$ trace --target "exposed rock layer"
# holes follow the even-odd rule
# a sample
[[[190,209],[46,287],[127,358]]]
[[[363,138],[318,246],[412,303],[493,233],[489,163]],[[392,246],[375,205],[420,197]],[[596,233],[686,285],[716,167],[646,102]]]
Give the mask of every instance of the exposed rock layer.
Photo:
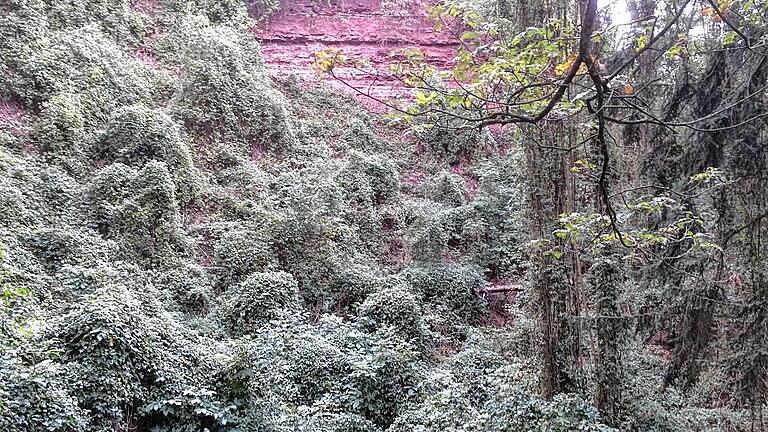
[[[425,7],[417,0],[402,0],[398,3],[378,0],[283,0],[279,11],[256,30],[257,36],[261,41],[264,57],[272,72],[283,76],[292,73],[300,77],[309,78],[315,75],[311,67],[314,52],[329,48],[341,48],[347,57],[367,60],[379,69],[396,60],[393,52],[405,48],[421,48],[430,63],[441,68],[449,68],[452,62],[458,40],[452,31],[437,32],[427,18]],[[376,79],[351,68],[341,68],[335,72],[352,85],[364,91],[380,96],[402,94],[402,86],[395,80],[380,77]]]

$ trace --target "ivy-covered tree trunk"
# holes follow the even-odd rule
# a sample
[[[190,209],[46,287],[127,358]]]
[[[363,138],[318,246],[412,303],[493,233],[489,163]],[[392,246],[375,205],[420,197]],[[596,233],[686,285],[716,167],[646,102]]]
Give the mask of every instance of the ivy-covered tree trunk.
[[[574,362],[574,353],[572,343],[575,338],[566,321],[567,311],[573,307],[569,303],[578,296],[569,295],[573,268],[563,257],[539,253],[535,249],[532,264],[532,285],[542,339],[541,352],[542,368],[543,372],[541,392],[544,397],[549,398],[566,390],[570,383],[568,369]],[[528,179],[528,195],[531,226],[531,237],[532,241],[547,241],[556,227],[558,216],[568,208],[567,180],[564,167],[567,154],[554,150],[548,150],[530,142],[525,148]]]
[[[620,255],[607,255],[592,262],[589,272],[590,287],[595,301],[595,316],[592,322],[595,336],[595,344],[593,356],[596,388],[594,402],[607,424],[616,426],[620,418],[622,397],[622,380],[623,368],[621,356],[621,342],[625,336],[626,318],[622,315],[618,302],[623,276],[623,270]]]
[[[757,122],[739,130],[729,130],[724,137],[724,158],[730,172],[741,181],[730,190],[727,212],[721,231],[725,251],[723,261],[736,263],[731,274],[723,274],[735,298],[740,300],[743,304],[728,326],[736,331],[728,341],[728,355],[725,360],[725,366],[734,392],[740,402],[748,407],[752,414],[752,427],[756,430],[765,430],[767,426],[762,413],[768,400],[768,224],[768,150],[765,143],[767,138],[764,126]],[[768,57],[763,57],[751,71],[750,80],[739,95],[752,93],[764,88],[768,76]],[[768,108],[768,101],[764,97],[742,105],[729,124],[737,124]]]

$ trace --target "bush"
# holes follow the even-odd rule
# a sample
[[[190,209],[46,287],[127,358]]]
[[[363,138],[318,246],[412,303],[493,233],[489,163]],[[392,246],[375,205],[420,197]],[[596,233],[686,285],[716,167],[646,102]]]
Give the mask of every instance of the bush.
[[[280,5],[278,0],[248,0],[247,3],[248,10],[251,16],[257,21],[265,21],[271,16],[279,10]]]
[[[458,130],[450,128],[444,128],[439,127],[432,127],[423,132],[420,137],[426,144],[429,149],[435,154],[445,159],[452,164],[458,163],[465,159],[470,159],[476,154],[482,151],[486,151],[492,148],[490,139],[487,131],[467,130]]]
[[[244,401],[255,428],[279,424],[291,430],[320,431],[377,431],[390,423],[398,412],[409,404],[417,385],[423,377],[421,356],[414,346],[387,332],[368,333],[359,331],[354,325],[332,316],[323,316],[317,326],[300,323],[295,317],[271,323],[254,336],[254,340],[241,345],[222,381],[226,382],[231,397]],[[271,413],[265,413],[261,409],[273,407]]]
[[[425,344],[426,329],[423,320],[421,306],[417,298],[407,291],[399,287],[393,287],[371,294],[360,306],[358,310],[358,320],[365,328],[371,331],[385,327],[390,327],[397,334],[405,339],[413,342],[417,345]]]
[[[309,407],[301,407],[296,414],[283,422],[297,432],[380,432],[381,430],[372,422],[359,415],[354,414],[329,412]]]
[[[283,272],[263,272],[252,274],[236,287],[228,292],[217,314],[223,325],[234,335],[255,334],[258,329],[271,320],[279,317],[283,314],[295,313],[300,309],[298,284],[291,274]]]
[[[186,204],[199,197],[202,186],[202,177],[199,171],[194,167],[189,146],[182,138],[180,129],[173,120],[162,112],[139,105],[133,105],[121,108],[115,111],[110,118],[106,130],[100,139],[101,145],[99,149],[100,156],[111,162],[119,162],[139,169],[152,160],[166,163],[175,185],[177,198],[182,205]]]
[[[524,260],[522,248],[528,237],[524,225],[522,210],[526,204],[524,195],[525,177],[520,171],[522,155],[517,152],[512,152],[499,160],[490,161],[479,169],[480,185],[477,195],[472,203],[474,215],[464,228],[467,237],[474,240],[468,251],[479,265],[488,270],[493,277],[502,278],[513,276],[521,270]]]
[[[508,316],[508,320],[514,323],[513,326],[497,336],[498,342],[501,345],[500,350],[504,352],[505,357],[512,357],[517,359],[522,363],[527,365],[537,361],[540,350],[540,341],[537,326],[536,319],[523,311],[521,305],[529,302],[524,294],[517,297],[517,304],[507,304],[504,311]]]
[[[337,306],[337,297],[329,296],[341,270],[353,263],[369,263],[373,261],[373,253],[362,241],[361,227],[349,220],[354,212],[345,201],[342,188],[334,179],[333,165],[316,163],[300,170],[284,171],[271,183],[272,198],[268,201],[274,210],[269,213],[276,221],[272,234],[276,255],[280,260],[281,268],[294,274],[302,286],[302,294],[307,303],[322,310]],[[259,224],[264,217],[253,220]],[[370,230],[376,227],[365,227]]]
[[[76,395],[69,390],[61,366],[50,360],[43,360],[33,364],[25,364],[15,353],[6,351],[0,355],[0,427],[3,431],[12,432],[46,431],[57,432],[78,432],[87,430],[87,412],[78,407]]]
[[[25,243],[32,252],[45,266],[48,270],[53,271],[60,269],[65,265],[80,265],[92,267],[101,261],[108,261],[114,251],[109,243],[105,241],[94,232],[90,230],[53,228],[41,228],[33,230],[27,237]]]
[[[479,297],[478,293],[485,285],[485,278],[477,267],[452,264],[448,265],[436,264],[406,269],[401,275],[419,295],[429,302],[445,308],[449,312],[457,315],[464,321],[472,322],[483,318],[487,312],[487,305],[484,299]]]
[[[350,148],[363,152],[382,151],[384,147],[384,143],[374,134],[372,127],[368,118],[362,116],[358,116],[350,120],[349,126],[344,128],[342,139]]]
[[[350,372],[350,360],[344,351],[331,340],[305,324],[288,321],[282,321],[263,327],[262,331],[254,334],[254,341],[239,346],[238,352],[226,372],[229,382],[228,388],[233,398],[250,398],[250,403],[256,404],[262,401],[273,399],[292,406],[311,405],[322,398],[325,394],[338,390],[342,379]]]
[[[438,263],[443,261],[450,237],[450,233],[441,222],[439,217],[433,217],[418,230],[412,241],[412,252],[415,260],[422,263]]]
[[[186,253],[187,241],[181,227],[181,223],[174,185],[165,163],[153,161],[146,164],[142,169],[137,171],[123,164],[115,163],[100,171],[94,179],[88,189],[88,200],[94,226],[108,238],[112,238],[118,241],[124,253],[149,267],[156,267],[173,256]]]
[[[136,43],[140,37],[148,34],[147,23],[133,9],[129,0],[64,0],[52,2],[45,2],[46,8],[47,21],[54,29],[83,27],[93,25],[121,41]]]
[[[112,14],[99,8],[129,8],[128,2],[86,1],[71,0],[63,2],[16,5],[10,14],[11,18],[0,23],[0,33],[8,37],[7,42],[0,45],[0,74],[6,78],[0,82],[0,93],[4,98],[21,103],[26,110],[41,113],[31,119],[30,140],[43,152],[46,160],[80,176],[91,170],[93,147],[96,143],[97,131],[104,127],[110,113],[123,105],[140,103],[151,104],[167,93],[170,76],[145,65],[95,26],[78,27],[74,22],[94,20],[106,25],[104,16]],[[72,14],[72,20],[65,23],[74,27],[55,31],[47,25],[58,26],[59,15]],[[91,18],[75,16],[81,14],[96,14]]]
[[[213,368],[210,359],[203,355],[206,348],[194,334],[180,327],[171,316],[162,309],[155,299],[158,293],[152,290],[140,293],[125,286],[112,284],[95,292],[68,309],[60,319],[55,320],[48,335],[61,341],[63,350],[61,360],[65,366],[72,391],[77,394],[80,407],[88,410],[91,418],[90,430],[114,430],[119,427],[133,427],[145,420],[144,416],[153,414],[147,407],[151,403],[183,396],[184,390],[206,382]]]
[[[414,403],[417,385],[422,381],[424,372],[420,362],[421,356],[415,346],[384,331],[375,335],[369,343],[358,343],[360,348],[353,349],[353,360],[350,374],[344,379],[342,384],[346,391],[340,398],[343,406],[347,412],[358,413],[382,428],[387,428],[395,419],[399,413]]]
[[[203,21],[187,19],[169,38],[160,41],[158,51],[167,53],[180,52],[180,57],[168,59],[179,62],[184,72],[180,90],[174,100],[175,112],[189,128],[210,142],[220,141],[232,143],[242,156],[249,156],[259,147],[279,153],[283,153],[297,146],[290,114],[283,96],[270,86],[259,53],[259,45],[248,32],[225,26],[210,26]]]
[[[233,430],[239,419],[237,415],[237,405],[221,400],[216,392],[203,387],[189,387],[169,398],[156,400],[147,404],[143,409],[147,416],[143,421],[154,432],[191,432],[208,431],[223,432]]]
[[[264,200],[269,197],[268,190],[269,184],[272,179],[270,175],[259,169],[249,162],[239,160],[231,166],[223,167],[216,172],[213,178],[222,195],[226,195],[222,199],[239,200],[247,198],[260,200]]]
[[[160,19],[171,23],[179,17],[188,14],[199,14],[203,16],[212,23],[217,24],[226,24],[235,28],[239,28],[248,29],[253,23],[248,15],[251,10],[249,2],[236,0],[159,0],[161,4],[161,15]],[[279,4],[272,5],[273,0],[265,0],[263,4],[265,13],[272,13],[278,8]]]
[[[84,112],[81,95],[70,93],[59,93],[43,103],[43,109],[33,126],[31,137],[45,154],[47,161],[63,168],[72,173],[82,174],[89,166],[89,156],[91,147],[95,141],[94,133],[87,126],[85,117],[89,114]]]
[[[447,361],[447,369],[437,368],[426,380],[422,388],[426,394],[421,402],[413,405],[398,417],[388,431],[401,432],[416,430],[427,432],[500,432],[571,431],[616,432],[601,423],[597,411],[575,395],[562,394],[556,396],[550,401],[544,400],[535,395],[535,377],[522,371],[514,365],[506,364],[498,355],[477,347],[469,347]]]
[[[151,330],[145,321],[137,299],[128,292],[116,292],[94,296],[72,308],[54,327],[51,335],[61,340],[64,348],[62,358],[71,376],[81,407],[90,411],[97,424],[105,425],[116,424],[129,417],[129,413],[138,411],[149,398],[149,386],[157,383],[157,353],[152,343],[152,338],[159,335],[152,335]]]
[[[163,268],[155,271],[152,279],[157,288],[169,293],[174,302],[184,312],[201,315],[209,310],[214,301],[214,295],[212,291],[212,282],[208,273],[198,265],[184,262],[176,266]]]
[[[564,394],[557,395],[550,401],[545,401],[525,393],[499,393],[496,398],[486,403],[484,407],[487,414],[480,423],[480,430],[492,430],[500,432],[532,432],[544,430],[556,432],[584,431],[597,432],[616,432],[616,430],[600,423],[600,416],[596,409],[576,395]]]
[[[76,395],[68,385],[65,372],[56,359],[60,351],[58,343],[43,340],[38,333],[39,323],[31,314],[36,308],[31,288],[35,288],[35,295],[41,295],[24,273],[28,268],[20,269],[16,267],[19,260],[18,246],[0,243],[0,340],[0,430],[12,432],[41,431],[74,432],[86,431],[88,413],[78,407]],[[17,259],[11,258],[5,253],[12,249]],[[35,283],[43,282],[35,279]]]
[[[452,259],[452,254],[463,253],[465,248],[475,239],[467,238],[465,227],[467,223],[473,216],[473,208],[467,205],[455,207],[448,207],[424,200],[418,206],[414,205],[408,210],[412,213],[410,226],[413,255],[416,260],[422,263],[437,263]]]
[[[328,292],[333,298],[333,304],[328,306],[333,310],[338,310],[347,311],[348,307],[364,301],[369,295],[382,289],[385,283],[384,279],[379,273],[377,269],[360,264],[352,264],[343,268],[334,276],[334,280],[329,285]]]
[[[252,228],[234,223],[212,225],[211,230],[214,238],[213,243],[214,263],[220,276],[219,283],[223,286],[241,282],[252,273],[271,271],[277,269],[277,261],[270,240],[270,234],[264,229]]]
[[[2,82],[2,92],[12,99],[21,101],[26,108],[36,110],[44,107],[44,103],[61,94],[76,95],[83,120],[88,128],[105,124],[108,114],[120,106],[144,102],[150,104],[166,85],[169,78],[148,67],[119,47],[115,42],[94,27],[84,27],[79,29],[42,33],[37,30],[33,32],[38,38],[26,41],[15,34],[10,38],[8,46],[3,47],[0,66],[0,73],[8,78]],[[0,26],[0,31],[5,33],[13,30],[4,27],[5,21]],[[40,25],[39,21],[24,23],[30,26]],[[40,20],[39,17],[24,17],[23,20]]]
[[[490,394],[495,384],[496,372],[501,368],[508,365],[507,361],[498,353],[480,346],[475,346],[468,342],[463,346],[461,351],[447,359],[443,367],[450,372],[452,378],[466,386],[467,395],[471,395],[475,401],[483,401],[491,398],[495,395]]]
[[[466,184],[463,178],[459,175],[443,171],[434,177],[427,185],[427,197],[434,201],[447,206],[456,207],[466,204],[467,200],[467,195]]]
[[[375,204],[381,204],[389,202],[397,197],[399,193],[399,173],[397,167],[392,160],[382,156],[367,156],[354,150],[348,157],[346,165],[339,174],[339,183],[343,185],[348,199],[361,204],[367,207],[371,207]]]
[[[10,156],[0,149],[0,215],[6,227],[30,227],[40,224],[56,224],[73,222],[77,217],[75,204],[81,188],[74,180],[59,169],[32,160]]]

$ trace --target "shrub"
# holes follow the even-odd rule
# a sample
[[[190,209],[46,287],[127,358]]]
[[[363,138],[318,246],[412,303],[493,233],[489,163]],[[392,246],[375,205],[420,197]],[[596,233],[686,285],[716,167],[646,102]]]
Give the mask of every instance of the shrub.
[[[449,233],[438,218],[434,217],[425,224],[417,233],[413,239],[411,246],[413,255],[416,260],[423,263],[438,263],[442,261],[450,238]]]
[[[382,428],[387,428],[395,419],[400,412],[413,403],[416,387],[423,379],[424,370],[420,362],[421,356],[415,346],[384,331],[375,335],[370,342],[357,341],[359,348],[354,348],[352,354],[352,368],[350,373],[343,381],[342,386],[347,390],[340,397],[342,406],[346,408],[347,412],[358,413]]]
[[[382,430],[369,420],[360,415],[347,413],[339,413],[326,411],[313,407],[300,407],[296,414],[281,422],[281,423],[295,431],[300,432],[379,432]]]
[[[423,263],[436,263],[441,262],[450,257],[449,253],[463,252],[464,248],[474,240],[467,238],[465,231],[466,222],[474,215],[471,206],[446,207],[442,205],[438,205],[430,201],[424,201],[422,205],[410,209],[414,212],[410,230],[412,234],[412,245],[413,255],[416,260]]]
[[[396,198],[399,193],[399,172],[393,161],[383,156],[367,156],[354,150],[348,157],[346,165],[339,174],[339,182],[344,186],[348,199],[369,207],[375,204],[383,204]]]
[[[427,128],[420,137],[434,154],[446,159],[451,164],[459,163],[464,159],[469,159],[481,151],[488,151],[491,147],[491,142],[487,131],[467,130],[458,130],[450,128],[437,127]]]
[[[226,371],[224,379],[232,397],[242,400],[248,408],[254,424],[261,428],[266,423],[279,424],[292,430],[320,431],[377,430],[373,424],[384,429],[402,408],[408,405],[417,385],[423,377],[421,356],[414,346],[389,332],[368,333],[359,331],[354,325],[332,316],[323,316],[317,327],[298,322],[295,317],[273,322],[254,335],[254,340],[240,345],[238,353]],[[261,408],[273,407],[272,413],[264,413]]]
[[[107,166],[98,172],[88,185],[88,196],[87,200],[90,205],[90,211],[93,223],[97,230],[103,233],[107,233],[114,227],[118,226],[121,215],[121,206],[131,195],[130,184],[137,174],[136,170],[124,164],[118,163]]]
[[[97,26],[103,31],[121,41],[136,43],[140,37],[149,33],[145,21],[133,9],[129,0],[64,0],[63,1],[45,2],[47,21],[52,28],[73,28],[91,25]]]
[[[345,310],[350,306],[364,301],[369,295],[382,289],[385,283],[384,279],[375,268],[360,264],[351,264],[342,268],[334,277],[328,288],[328,294],[334,297],[333,304],[329,306],[333,310]]]
[[[95,26],[78,27],[75,23],[82,17],[74,18],[78,13],[98,15],[92,19],[105,24],[103,14],[110,14],[99,9],[102,4],[108,9],[114,4],[121,3],[120,8],[128,8],[127,2],[78,1],[74,0],[51,4],[38,2],[33,6],[28,3],[13,8],[10,20],[0,23],[0,32],[8,36],[7,43],[0,45],[0,74],[6,78],[0,84],[0,93],[11,100],[20,102],[27,110],[41,113],[31,119],[30,138],[37,148],[43,151],[46,160],[80,176],[91,169],[91,155],[96,139],[96,131],[104,127],[110,113],[123,105],[141,103],[151,104],[168,91],[169,75],[150,68],[125,50]],[[65,23],[77,28],[54,30],[47,26],[60,20],[59,14],[72,14],[72,20]]]
[[[89,410],[91,418],[91,430],[113,430],[117,427],[141,424],[143,416],[148,414],[144,407],[153,402],[182,396],[184,390],[204,382],[212,369],[211,361],[203,355],[205,345],[189,331],[181,328],[169,314],[164,311],[156,301],[157,291],[138,292],[115,283],[100,289],[68,308],[65,315],[55,321],[48,335],[61,341],[63,350],[61,360],[65,365],[72,391],[77,394],[80,407]]]
[[[60,166],[69,172],[81,174],[89,167],[89,157],[90,149],[95,141],[94,133],[88,128],[85,118],[88,114],[84,112],[81,95],[70,93],[59,93],[43,103],[42,111],[33,126],[31,137],[44,152],[48,162]]]
[[[515,303],[505,305],[505,313],[509,316],[508,320],[515,323],[513,326],[497,336],[496,337],[500,346],[500,350],[504,353],[505,357],[512,357],[517,359],[524,364],[529,364],[537,361],[540,349],[539,342],[539,335],[537,331],[537,324],[535,318],[522,311],[521,304],[526,304],[531,300],[525,299],[527,293],[518,296]]]
[[[409,292],[399,287],[392,287],[369,295],[358,309],[358,320],[367,330],[374,330],[384,327],[389,327],[397,334],[405,339],[413,342],[418,345],[423,345],[426,331],[422,316],[422,311],[418,299]]]
[[[472,395],[475,400],[480,401],[486,400],[494,396],[488,392],[493,388],[496,371],[504,366],[508,365],[507,361],[498,353],[480,346],[475,346],[468,342],[463,346],[461,351],[447,359],[444,368],[450,371],[452,377],[467,388],[467,394]]]
[[[148,163],[139,171],[119,163],[115,163],[100,171],[93,180],[88,190],[88,200],[94,224],[107,238],[113,238],[118,241],[124,253],[149,267],[155,267],[174,255],[183,254],[187,247],[187,241],[181,228],[181,222],[175,192],[175,188],[165,163],[153,161]]]
[[[237,415],[237,405],[221,400],[215,391],[202,387],[189,387],[169,398],[155,400],[144,406],[143,410],[148,416],[141,421],[151,428],[152,432],[191,432],[208,431],[223,432],[233,430],[239,419]]]
[[[309,326],[293,321],[280,321],[264,327],[261,332],[254,334],[254,341],[239,346],[238,353],[226,372],[229,378],[229,389],[236,398],[249,397],[252,404],[262,400],[275,399],[292,406],[311,405],[326,394],[339,389],[343,378],[349,373],[350,360],[344,351],[331,340]]]
[[[279,10],[280,5],[278,0],[248,0],[247,3],[248,10],[251,16],[257,21],[265,21],[271,16]]]
[[[246,2],[239,0],[201,0],[200,3],[203,10],[212,22],[217,23],[228,22],[234,24],[247,24],[248,11],[246,7]],[[274,12],[274,10],[265,9],[264,12]],[[269,7],[270,5],[264,3],[264,6]]]
[[[294,274],[302,286],[302,294],[308,304],[316,306],[322,310],[335,306],[337,298],[326,295],[332,290],[339,272],[351,262],[368,263],[373,262],[372,251],[366,248],[361,238],[360,227],[349,220],[353,212],[346,203],[342,188],[334,179],[333,165],[317,163],[300,170],[285,171],[271,183],[273,213],[277,222],[273,231],[274,246],[282,268]]]
[[[256,145],[278,153],[292,149],[297,145],[290,114],[284,97],[271,87],[259,55],[259,45],[248,32],[225,26],[210,26],[200,21],[186,20],[172,36],[159,42],[161,52],[180,52],[179,58],[169,59],[178,61],[184,72],[180,90],[175,97],[175,112],[190,129],[211,141],[222,141],[231,142],[243,156],[250,156]]]
[[[71,302],[77,301],[87,295],[92,295],[97,292],[108,288],[113,285],[116,280],[126,283],[129,278],[132,282],[131,287],[136,288],[144,281],[135,266],[123,263],[112,266],[102,262],[96,265],[90,264],[86,266],[79,265],[65,264],[58,268],[54,276],[60,291],[56,294],[61,294]]]
[[[296,313],[300,309],[298,284],[291,274],[283,272],[262,272],[252,274],[228,293],[217,313],[224,326],[234,335],[253,334],[262,326],[271,320],[277,318],[283,314]]]
[[[8,46],[3,49],[0,72],[7,77],[2,83],[2,89],[11,99],[21,101],[26,108],[37,110],[43,107],[45,102],[60,94],[77,95],[79,108],[82,113],[82,118],[88,128],[103,124],[111,111],[121,106],[143,102],[150,103],[166,85],[167,77],[148,67],[119,47],[115,42],[94,27],[84,27],[79,29],[42,33],[36,30],[32,33],[38,37],[27,41],[12,33]],[[19,18],[23,20],[40,20],[39,16]],[[25,22],[26,26],[40,25],[39,21]],[[0,28],[3,33],[12,29]]]
[[[417,430],[428,432],[484,432],[488,431],[501,432],[533,432],[545,430],[561,432],[580,431],[603,432],[617,431],[601,423],[597,411],[577,397],[570,395],[557,395],[552,402],[542,400],[528,393],[505,393],[478,407],[474,403],[472,395],[463,394],[460,389],[450,388],[431,396],[416,412],[410,412],[398,419],[388,431],[395,432]]]
[[[351,148],[360,151],[366,152],[377,151],[381,151],[384,147],[382,141],[374,134],[369,120],[365,117],[361,116],[357,116],[351,120],[348,127],[344,128],[344,133],[342,137],[343,141]]]
[[[65,264],[74,265],[94,266],[101,261],[108,261],[113,251],[110,244],[90,230],[53,228],[41,228],[33,230],[27,237],[25,243],[35,256],[50,270],[58,270]]]
[[[226,24],[235,28],[248,29],[253,23],[249,17],[250,7],[250,2],[234,0],[159,0],[161,5],[161,20],[171,22],[187,14],[199,14],[203,16],[212,23],[217,24]],[[279,4],[272,5],[272,0],[266,0],[263,4],[265,13],[272,13],[278,8]]]
[[[161,162],[150,162],[143,167],[132,180],[130,188],[131,197],[123,203],[118,229],[124,237],[135,236],[135,242],[132,246],[139,257],[154,263],[176,251],[181,251],[186,247],[174,187],[167,166]]]
[[[218,170],[214,175],[214,180],[219,187],[224,199],[242,199],[246,197],[254,199],[263,200],[267,199],[269,195],[268,190],[269,184],[272,179],[270,175],[248,162],[244,161],[238,161],[232,166],[224,167]]]
[[[31,214],[24,204],[24,197],[19,190],[11,187],[4,181],[0,180],[0,216],[9,226],[12,224],[16,224],[22,221],[29,221],[32,217],[32,215],[28,218],[24,216]]]
[[[556,432],[569,432],[574,430],[596,432],[615,432],[617,431],[601,423],[598,411],[578,396],[569,394],[556,395],[551,401],[545,401],[526,393],[511,393],[500,393],[491,401],[487,402],[484,406],[487,415],[481,418],[479,430],[492,430],[502,432],[531,432],[545,430]]]
[[[99,152],[101,156],[112,162],[119,162],[139,169],[152,160],[164,162],[172,176],[176,190],[176,196],[181,204],[186,204],[199,197],[202,186],[202,176],[194,166],[189,146],[182,138],[179,128],[172,119],[162,112],[139,105],[132,105],[115,110],[109,120],[106,130],[100,139],[101,145]]]
[[[137,299],[128,292],[116,293],[97,295],[74,306],[61,319],[52,331],[52,335],[62,341],[64,348],[62,359],[72,377],[81,407],[90,411],[97,424],[115,424],[129,417],[129,412],[136,412],[148,399],[148,387],[157,381],[156,353],[153,349],[151,341],[152,335],[146,321],[142,320],[142,313]]]
[[[201,314],[207,312],[213,303],[212,281],[208,273],[200,266],[182,261],[178,266],[167,267],[154,271],[152,279],[157,288],[169,293],[174,302],[183,311],[188,313]]]
[[[471,322],[484,317],[487,312],[487,304],[477,293],[485,286],[485,279],[477,267],[452,264],[448,265],[436,264],[410,268],[404,271],[401,276],[407,281],[413,289],[427,301],[440,306],[462,318],[462,320]]]
[[[31,364],[26,364],[15,353],[7,351],[0,355],[0,427],[3,431],[12,432],[44,431],[59,432],[78,432],[87,430],[87,413],[77,406],[77,397],[68,388],[61,366],[54,361],[44,360]]]
[[[508,364],[493,352],[475,346],[465,348],[442,367],[435,370],[425,381],[421,388],[426,393],[421,401],[412,405],[398,417],[388,431],[401,432],[416,430],[427,432],[482,432],[493,431],[508,432],[517,431],[530,432],[548,430],[565,432],[578,430],[608,432],[616,431],[600,423],[598,411],[575,395],[561,394],[554,397],[551,401],[543,400],[536,395],[536,377],[522,371],[515,365]]]
[[[527,233],[524,228],[522,210],[525,205],[524,189],[525,185],[525,177],[520,169],[522,155],[517,152],[512,152],[499,160],[490,161],[479,169],[480,185],[477,195],[472,204],[474,213],[472,219],[468,221],[464,229],[466,236],[474,240],[468,251],[474,258],[475,262],[490,272],[493,277],[503,278],[512,276],[520,270],[524,261],[522,246],[527,240]]]
[[[444,205],[454,207],[466,204],[467,200],[467,195],[466,184],[463,178],[459,175],[443,171],[436,175],[427,185],[427,196],[434,201]]]
[[[272,247],[269,233],[262,226],[260,230],[235,223],[220,223],[212,226],[211,230],[214,237],[213,243],[214,263],[220,276],[220,285],[225,286],[243,281],[251,273],[271,271],[277,269],[277,262]]]
[[[70,223],[78,217],[75,206],[76,198],[80,193],[80,187],[74,180],[59,169],[28,159],[12,157],[0,149],[0,215],[6,227],[30,227],[40,224]]]

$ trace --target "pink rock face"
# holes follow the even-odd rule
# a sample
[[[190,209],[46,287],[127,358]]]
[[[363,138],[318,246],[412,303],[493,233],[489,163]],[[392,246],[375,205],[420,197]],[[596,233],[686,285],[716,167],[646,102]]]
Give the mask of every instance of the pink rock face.
[[[26,125],[26,113],[23,107],[18,103],[12,101],[8,101],[0,99],[0,126],[6,127],[8,131],[17,136],[20,136],[24,134],[24,128]]]
[[[377,70],[386,70],[386,66],[398,60],[392,53],[403,48],[419,48],[424,52],[429,63],[443,69],[451,68],[458,41],[457,34],[449,29],[438,33],[427,17],[424,5],[418,0],[282,0],[280,11],[254,31],[262,44],[264,59],[273,74],[281,77],[292,73],[301,78],[315,79],[316,74],[312,67],[314,53],[329,48],[341,49],[348,59],[367,59]],[[380,97],[398,96],[406,92],[400,82],[388,76],[374,77],[349,67],[339,67],[333,70],[339,77],[361,91]],[[334,86],[344,88],[343,84],[336,82]]]
[[[157,11],[157,0],[132,0],[132,8],[138,12],[146,14],[147,16],[154,17]]]
[[[11,124],[18,124],[22,123],[24,118],[25,112],[22,106],[17,103],[12,101],[0,100],[0,122]]]

